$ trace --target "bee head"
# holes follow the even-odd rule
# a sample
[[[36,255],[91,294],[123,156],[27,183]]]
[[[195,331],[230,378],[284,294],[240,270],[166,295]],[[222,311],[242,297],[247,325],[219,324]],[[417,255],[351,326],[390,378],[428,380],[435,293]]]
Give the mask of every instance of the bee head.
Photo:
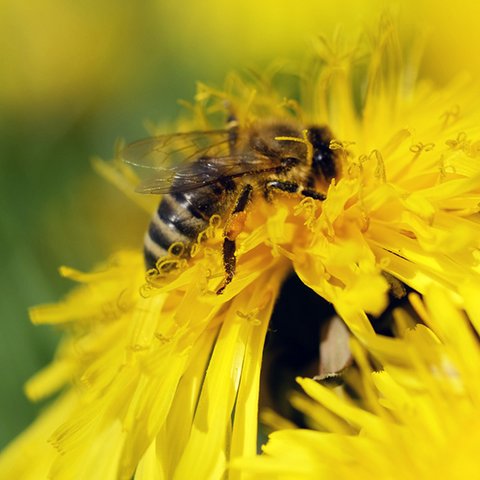
[[[330,149],[330,143],[332,139],[332,135],[328,127],[311,126],[307,130],[308,132],[307,137],[313,148],[312,161],[312,168],[316,176],[324,175],[322,176],[327,180],[331,180],[337,175],[335,152]]]

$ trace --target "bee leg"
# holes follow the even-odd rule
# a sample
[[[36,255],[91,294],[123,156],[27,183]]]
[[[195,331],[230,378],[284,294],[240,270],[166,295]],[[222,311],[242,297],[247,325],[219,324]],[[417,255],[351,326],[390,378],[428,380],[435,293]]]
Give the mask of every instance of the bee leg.
[[[266,182],[264,192],[264,196],[267,201],[272,201],[272,193],[275,191],[279,191],[291,193],[297,193],[299,189],[299,185],[296,182],[288,181],[271,180]]]
[[[253,191],[253,187],[250,185],[245,185],[236,200],[234,208],[227,221],[224,230],[223,255],[223,260],[225,272],[225,276],[223,282],[217,290],[217,295],[222,294],[226,287],[232,280],[234,276],[236,267],[236,259],[235,255],[236,247],[236,238],[241,231],[242,231],[247,217],[246,208],[251,198]]]
[[[312,189],[305,189],[298,184],[291,181],[287,181],[271,180],[266,183],[265,188],[265,197],[267,200],[271,200],[271,195],[272,191],[277,190],[289,193],[299,193],[304,196],[312,198],[318,200],[325,200],[325,195],[316,191]]]
[[[225,272],[225,275],[223,280],[216,292],[217,295],[221,295],[224,291],[227,285],[231,282],[233,278],[235,273],[236,263],[235,250],[236,252],[236,244],[235,240],[231,240],[225,237],[223,244],[223,260]]]
[[[313,199],[322,201],[326,199],[325,195],[312,189],[304,189],[300,191],[300,194],[304,196],[305,197],[313,198]]]

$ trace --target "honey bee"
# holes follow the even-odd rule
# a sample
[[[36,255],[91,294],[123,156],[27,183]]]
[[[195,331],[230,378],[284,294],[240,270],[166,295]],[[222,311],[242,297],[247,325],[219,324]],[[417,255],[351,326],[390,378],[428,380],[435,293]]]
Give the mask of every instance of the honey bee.
[[[241,126],[232,115],[225,129],[160,135],[135,142],[127,146],[123,152],[123,160],[132,165],[149,169],[154,173],[152,177],[138,186],[137,191],[146,194],[163,194],[162,198],[145,235],[144,244],[145,265],[148,269],[154,268],[158,260],[166,256],[171,246],[178,242],[186,246],[180,256],[189,259],[191,250],[201,232],[207,228],[211,217],[216,213],[223,221],[223,250],[224,278],[216,292],[221,294],[234,277],[236,266],[236,238],[244,227],[248,207],[261,197],[270,202],[276,191],[299,195],[321,201],[325,199],[325,194],[318,187],[327,185],[338,173],[339,166],[335,151],[329,148],[332,135],[327,126],[309,126],[305,128],[290,120],[259,120],[247,126]]]

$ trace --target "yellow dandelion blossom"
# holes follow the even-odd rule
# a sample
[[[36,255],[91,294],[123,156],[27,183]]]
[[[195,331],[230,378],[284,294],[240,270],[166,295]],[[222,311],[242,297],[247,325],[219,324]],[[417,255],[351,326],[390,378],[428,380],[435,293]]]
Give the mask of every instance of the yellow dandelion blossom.
[[[427,325],[419,324],[413,329],[405,330],[401,339],[373,336],[366,343],[367,347],[383,365],[382,371],[373,372],[368,368],[361,372],[366,392],[361,398],[365,406],[339,395],[309,379],[301,379],[300,383],[312,401],[296,398],[296,402],[317,426],[322,426],[324,431],[306,430],[286,430],[274,432],[264,450],[264,455],[253,459],[236,461],[235,467],[243,470],[247,478],[283,478],[287,479],[328,478],[343,479],[358,478],[421,479],[434,478],[451,479],[476,477],[480,466],[477,453],[480,440],[480,390],[478,384],[480,365],[478,286],[467,282],[459,288],[466,311],[459,310],[452,294],[436,286],[428,290],[424,303],[417,297],[412,297],[412,304],[420,318]],[[399,324],[413,314],[405,311],[399,311]],[[360,366],[363,353],[356,347]]]
[[[231,75],[221,92],[201,84],[188,118],[179,122],[179,130],[213,129],[233,105],[241,129],[263,119],[293,119],[305,126],[326,124],[333,134],[329,146],[339,163],[334,180],[318,184],[325,201],[279,192],[268,202],[256,191],[237,241],[235,276],[222,295],[215,294],[225,275],[221,251],[223,220],[213,216],[190,260],[184,259],[173,250],[145,275],[141,252],[121,252],[89,274],[63,267],[61,273],[79,284],[62,303],[32,309],[32,322],[61,326],[67,331],[53,363],[27,383],[27,395],[36,400],[61,391],[56,403],[0,456],[0,478],[178,479],[187,478],[222,478],[231,459],[256,455],[259,382],[264,340],[274,304],[284,277],[292,270],[315,292],[332,304],[361,342],[371,339],[373,329],[366,314],[380,315],[388,304],[389,278],[396,278],[422,294],[434,284],[454,293],[456,302],[463,301],[456,288],[467,278],[478,281],[480,179],[478,109],[467,84],[461,80],[441,90],[414,78],[415,64],[403,59],[393,25],[384,21],[376,34],[363,39],[363,43],[349,42],[340,36],[330,43],[320,39],[315,46],[315,60],[301,78],[304,95],[300,102],[267,75],[249,83]],[[130,195],[134,187],[133,173],[124,165],[97,163],[98,168]],[[306,135],[293,139],[305,145],[306,158],[313,150]],[[138,204],[151,211],[157,207],[142,197]],[[241,472],[232,470],[229,477],[238,478]]]

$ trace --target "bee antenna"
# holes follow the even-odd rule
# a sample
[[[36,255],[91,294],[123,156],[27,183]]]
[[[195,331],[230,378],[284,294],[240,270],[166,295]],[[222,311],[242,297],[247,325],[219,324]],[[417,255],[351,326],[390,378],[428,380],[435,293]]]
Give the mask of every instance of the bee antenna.
[[[308,129],[304,129],[302,132],[302,138],[286,136],[279,136],[275,137],[275,140],[280,141],[293,141],[298,143],[302,143],[306,146],[307,160],[309,165],[313,165],[313,147],[312,143],[308,140]]]

